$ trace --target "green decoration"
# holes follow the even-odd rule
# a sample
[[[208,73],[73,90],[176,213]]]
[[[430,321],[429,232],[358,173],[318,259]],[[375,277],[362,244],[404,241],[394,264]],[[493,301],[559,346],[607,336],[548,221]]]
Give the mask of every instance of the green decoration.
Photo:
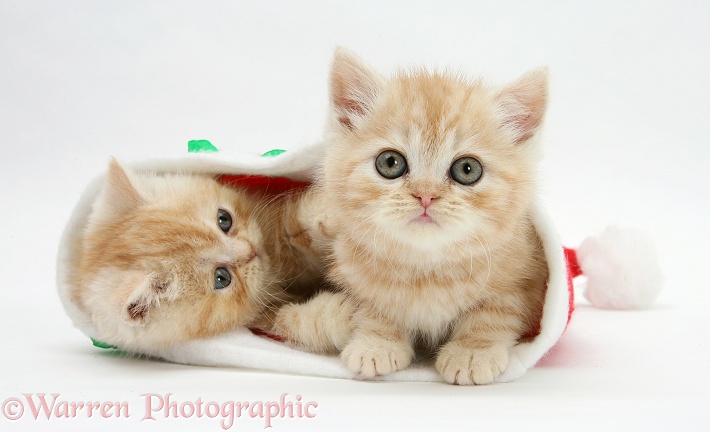
[[[188,152],[192,153],[205,152],[217,152],[218,150],[210,141],[206,140],[189,140],[188,143]]]
[[[118,347],[106,343],[95,339],[91,338],[93,345],[99,348],[106,349],[118,349]]]
[[[275,149],[268,151],[260,156],[265,157],[272,157],[277,156],[281,154],[286,152],[286,150],[280,149]]]

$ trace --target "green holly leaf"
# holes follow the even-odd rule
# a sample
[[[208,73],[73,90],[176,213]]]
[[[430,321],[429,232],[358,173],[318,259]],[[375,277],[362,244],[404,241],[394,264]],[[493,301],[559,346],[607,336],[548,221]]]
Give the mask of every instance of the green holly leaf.
[[[189,140],[188,143],[188,152],[192,153],[205,152],[217,152],[218,150],[210,141],[206,140]]]
[[[281,154],[286,152],[286,150],[278,149],[275,149],[268,151],[261,155],[263,157],[272,157],[277,156]]]
[[[93,345],[99,348],[106,349],[118,349],[118,347],[113,345],[108,344],[104,342],[91,338]]]

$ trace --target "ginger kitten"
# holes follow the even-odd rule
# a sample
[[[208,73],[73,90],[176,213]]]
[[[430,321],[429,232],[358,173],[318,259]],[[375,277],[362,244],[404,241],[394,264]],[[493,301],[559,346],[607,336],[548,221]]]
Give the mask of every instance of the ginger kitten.
[[[145,353],[191,339],[210,336],[261,320],[285,300],[312,290],[320,281],[319,260],[312,254],[297,217],[303,205],[300,192],[272,197],[259,196],[221,184],[207,176],[141,173],[126,170],[113,159],[108,169],[102,190],[95,202],[77,251],[72,274],[76,286],[71,299],[82,309],[89,312],[98,334],[94,337],[125,350]]]
[[[445,381],[456,384],[484,384],[493,382],[507,367],[509,350],[521,339],[536,334],[541,316],[548,270],[542,248],[530,218],[535,201],[536,139],[547,105],[547,70],[533,70],[507,86],[495,87],[448,73],[434,73],[423,70],[399,73],[388,79],[371,70],[352,54],[339,48],[335,55],[330,76],[331,117],[325,137],[329,145],[315,192],[328,207],[319,224],[331,235],[332,264],[327,275],[343,291],[299,305],[290,305],[278,314],[277,329],[299,344],[316,351],[341,350],[341,359],[349,369],[369,378],[407,368],[415,355],[415,347],[424,346],[437,357],[435,365]]]

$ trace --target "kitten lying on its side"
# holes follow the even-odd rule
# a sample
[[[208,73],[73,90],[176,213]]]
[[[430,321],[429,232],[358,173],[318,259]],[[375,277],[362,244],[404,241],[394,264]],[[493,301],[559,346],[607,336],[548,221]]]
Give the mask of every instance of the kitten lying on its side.
[[[88,312],[98,333],[95,337],[125,350],[148,353],[152,350],[196,338],[207,337],[258,321],[267,322],[270,311],[283,303],[320,285],[319,260],[310,248],[309,239],[298,221],[298,215],[304,205],[301,192],[270,197],[257,196],[219,183],[210,177],[176,174],[161,175],[132,172],[123,168],[113,159],[108,169],[102,190],[95,202],[73,263],[71,277],[77,282],[70,298],[78,307]]]
[[[277,316],[275,331],[315,351],[341,350],[341,359],[350,370],[368,377],[386,374],[408,367],[414,355],[414,347],[423,345],[436,354],[436,367],[446,382],[458,384],[484,384],[493,382],[507,367],[509,350],[523,338],[536,334],[540,321],[548,271],[542,247],[530,218],[535,198],[536,147],[534,142],[545,113],[547,101],[547,71],[536,69],[503,88],[494,88],[480,81],[469,81],[455,75],[418,70],[385,78],[367,68],[358,58],[342,49],[336,52],[331,73],[332,116],[325,139],[330,143],[314,193],[333,210],[322,216],[321,224],[332,237],[332,263],[328,277],[343,291],[319,295],[307,303],[287,306]]]

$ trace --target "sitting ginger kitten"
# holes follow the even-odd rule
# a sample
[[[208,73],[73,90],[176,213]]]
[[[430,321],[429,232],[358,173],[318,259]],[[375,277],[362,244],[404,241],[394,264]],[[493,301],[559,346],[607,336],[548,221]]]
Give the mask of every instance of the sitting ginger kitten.
[[[330,78],[331,119],[325,138],[330,144],[314,192],[332,211],[324,212],[319,223],[331,236],[332,261],[327,276],[342,291],[324,293],[303,304],[288,305],[278,313],[274,331],[309,349],[322,352],[337,350],[348,369],[369,378],[407,368],[415,354],[414,347],[423,346],[436,357],[435,366],[446,382],[457,384],[485,384],[493,382],[508,366],[509,350],[520,340],[535,334],[541,318],[548,272],[542,246],[530,217],[535,202],[536,138],[545,114],[547,102],[547,71],[533,70],[507,86],[497,88],[448,73],[432,73],[422,70],[399,73],[389,80],[369,69],[354,55],[340,48],[335,55]]]
[[[103,187],[93,206],[86,229],[76,249],[72,275],[77,284],[71,295],[78,307],[88,312],[98,333],[93,337],[126,350],[150,354],[152,350],[197,338],[207,337],[245,325],[267,325],[272,311],[286,301],[307,293],[320,284],[321,269],[318,258],[309,247],[309,239],[297,219],[304,204],[302,192],[265,197],[221,184],[208,176],[142,173],[126,170],[113,160],[108,168]]]

